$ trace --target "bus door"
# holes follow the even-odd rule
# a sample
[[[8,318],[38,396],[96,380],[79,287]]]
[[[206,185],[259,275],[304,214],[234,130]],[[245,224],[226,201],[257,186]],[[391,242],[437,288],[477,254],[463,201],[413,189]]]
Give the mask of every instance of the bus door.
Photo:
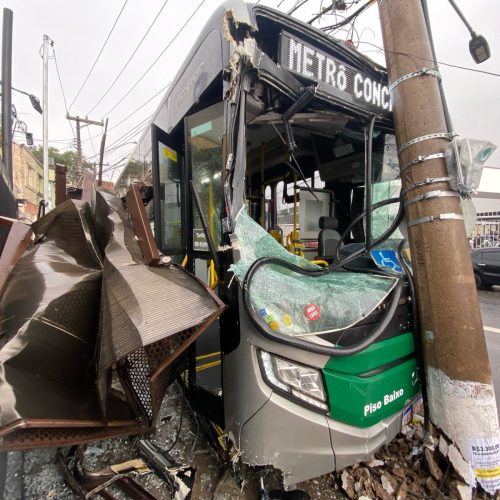
[[[191,271],[217,293],[218,273],[209,245],[209,237],[217,253],[221,245],[221,213],[223,205],[223,185],[222,181],[223,153],[222,141],[224,122],[224,103],[220,102],[186,117],[184,125],[185,133],[187,177],[190,183],[189,190],[187,237],[189,265]],[[220,396],[222,391],[220,333],[219,321],[215,321],[204,334],[196,341],[196,368],[194,376],[196,391],[196,401],[204,401],[202,408],[219,406],[212,400],[214,396]],[[214,420],[221,420],[214,415]]]
[[[182,144],[178,143],[161,129],[153,125],[152,134],[153,183],[154,187],[154,233],[158,247],[164,255],[171,257],[173,261],[180,264],[186,252],[187,245],[184,220],[186,216],[185,197],[186,199],[183,169]]]

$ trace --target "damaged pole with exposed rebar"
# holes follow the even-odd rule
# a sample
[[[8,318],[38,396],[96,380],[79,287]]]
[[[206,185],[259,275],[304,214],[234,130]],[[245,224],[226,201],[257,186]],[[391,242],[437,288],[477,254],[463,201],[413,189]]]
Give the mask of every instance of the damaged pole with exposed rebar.
[[[472,470],[480,484],[491,493],[500,485],[499,434],[497,410],[479,305],[462,211],[460,198],[455,191],[451,191],[446,163],[443,153],[451,137],[447,129],[439,87],[439,74],[434,67],[431,47],[420,0],[378,0],[393,107],[406,215],[413,269],[417,290],[430,418],[446,439],[445,452],[466,483],[473,483]]]

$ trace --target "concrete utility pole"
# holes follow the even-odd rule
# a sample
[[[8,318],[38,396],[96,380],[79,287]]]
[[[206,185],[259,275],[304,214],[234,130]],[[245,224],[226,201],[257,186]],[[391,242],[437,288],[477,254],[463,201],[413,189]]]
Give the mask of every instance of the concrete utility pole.
[[[71,116],[67,113],[66,117],[68,120],[72,120],[76,122],[76,130],[77,138],[76,136],[77,144],[77,170],[79,173],[82,169],[83,160],[82,159],[81,136],[81,123],[84,123],[90,125],[104,126],[103,121],[94,121],[87,118],[83,118],[78,116]]]
[[[392,98],[403,190],[408,190],[404,196],[414,276],[416,281],[426,371],[429,406],[431,420],[451,442],[449,457],[455,468],[467,476],[468,465],[461,459],[460,454],[472,467],[479,482],[489,491],[496,489],[484,478],[489,475],[500,486],[499,434],[498,419],[491,374],[468,244],[459,197],[450,188],[446,163],[442,154],[449,141],[436,72],[424,70],[433,66],[431,49],[420,0],[378,0],[389,78],[392,85]],[[487,457],[480,452],[491,447],[492,452]]]
[[[45,207],[48,207],[50,198],[49,181],[48,145],[48,63],[49,53],[48,55],[49,48],[53,43],[51,39],[47,35],[43,35],[43,160],[44,182],[44,197]]]

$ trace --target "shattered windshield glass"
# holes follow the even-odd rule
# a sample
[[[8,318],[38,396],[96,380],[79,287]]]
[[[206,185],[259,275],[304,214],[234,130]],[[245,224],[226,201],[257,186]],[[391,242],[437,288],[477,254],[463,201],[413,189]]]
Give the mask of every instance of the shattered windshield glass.
[[[275,331],[289,336],[301,336],[314,335],[344,329],[353,325],[365,318],[380,304],[385,300],[396,284],[396,278],[361,273],[343,272],[333,272],[319,276],[306,276],[274,264],[263,264],[255,273],[250,283],[249,292],[250,303],[254,313],[260,322]],[[231,268],[241,283],[253,262],[262,257],[276,257],[305,269],[319,269],[319,267],[303,258],[290,253],[260,226],[242,209],[236,218],[235,233],[238,240],[232,247],[239,258]]]
[[[374,140],[373,163],[372,196],[372,203],[375,204],[381,201],[392,198],[398,198],[401,190],[401,185],[400,172],[396,141],[394,136],[390,134],[382,134]],[[395,219],[397,215],[399,207],[399,203],[393,203],[377,209],[372,212],[372,238],[375,239],[382,235],[390,226]],[[390,237],[390,239],[401,240],[403,237],[398,228]]]

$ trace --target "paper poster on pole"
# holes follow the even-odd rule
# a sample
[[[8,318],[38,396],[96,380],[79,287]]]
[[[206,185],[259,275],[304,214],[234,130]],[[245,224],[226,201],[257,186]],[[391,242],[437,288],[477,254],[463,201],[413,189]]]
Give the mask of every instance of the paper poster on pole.
[[[496,490],[500,490],[500,442],[498,438],[469,439],[469,453],[470,463],[474,471],[475,476],[480,485],[490,494],[494,494]]]

